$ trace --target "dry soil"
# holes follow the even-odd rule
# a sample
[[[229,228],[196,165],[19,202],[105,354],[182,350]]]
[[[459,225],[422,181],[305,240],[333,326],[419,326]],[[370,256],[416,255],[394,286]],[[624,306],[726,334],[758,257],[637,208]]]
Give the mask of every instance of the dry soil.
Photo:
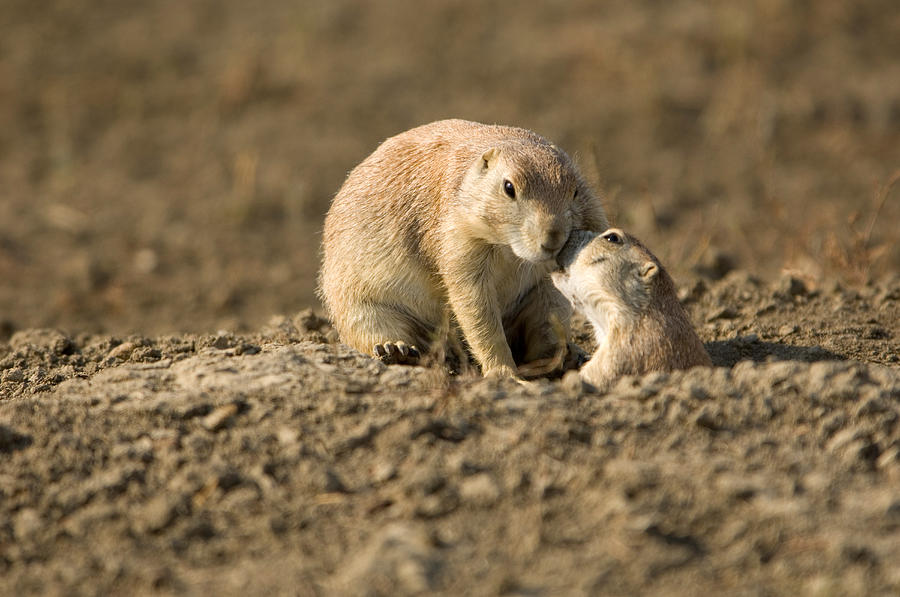
[[[900,595],[900,199],[896,182],[900,165],[900,11],[895,0],[745,1],[500,2],[153,0],[145,2],[3,0],[0,4],[0,595],[530,595]],[[322,217],[347,171],[390,134],[445,116],[518,125],[538,131],[571,152],[603,198],[613,222],[642,238],[669,268],[716,367],[623,379],[605,394],[592,393],[570,379],[520,385],[419,367],[386,366],[340,345],[313,297]],[[577,339],[590,350],[590,333],[581,322]]]

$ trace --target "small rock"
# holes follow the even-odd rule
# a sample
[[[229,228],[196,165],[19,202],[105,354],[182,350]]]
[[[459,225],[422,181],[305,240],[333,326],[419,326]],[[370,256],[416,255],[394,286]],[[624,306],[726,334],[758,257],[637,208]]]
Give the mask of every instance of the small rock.
[[[460,497],[464,502],[483,507],[492,505],[500,498],[500,489],[492,477],[488,474],[484,473],[480,473],[467,478],[461,483],[459,491]]]
[[[153,442],[150,437],[144,436],[133,442],[122,443],[114,445],[111,451],[111,455],[115,458],[125,458],[137,460],[144,462],[151,462],[153,459]]]
[[[4,370],[2,377],[2,381],[15,382],[23,382],[25,379],[25,372],[21,368],[16,367]]]
[[[739,313],[734,309],[730,307],[722,307],[712,312],[712,314],[707,317],[707,321],[711,322],[722,319],[734,319],[739,317]]]
[[[136,252],[133,259],[133,267],[138,273],[146,275],[152,273],[158,266],[159,260],[156,252],[149,248],[143,248]]]
[[[220,501],[221,508],[226,511],[231,511],[235,513],[243,513],[252,508],[254,504],[258,503],[261,497],[261,491],[256,485],[243,485],[236,488],[227,493]]]
[[[900,461],[900,448],[896,447],[891,447],[884,451],[876,460],[876,467],[880,469],[886,468],[890,466],[895,465]],[[898,512],[900,512],[900,501],[898,501]]]
[[[413,430],[409,438],[414,440],[424,435],[433,437],[433,438],[457,443],[463,441],[472,430],[466,422],[462,422],[456,425],[442,418],[434,418],[426,421]]]
[[[329,493],[350,493],[350,491],[339,476],[334,470],[329,468],[325,470],[324,490]]]
[[[697,415],[694,419],[694,423],[699,426],[712,431],[717,431],[721,429],[721,425],[719,419],[721,418],[715,410],[709,407],[704,407]]]
[[[386,460],[380,460],[372,467],[371,478],[374,483],[382,483],[394,478],[397,473],[397,466]]]
[[[777,305],[773,302],[767,302],[760,307],[756,311],[756,316],[761,316],[773,312],[777,309]]]
[[[878,563],[878,559],[874,552],[867,546],[851,543],[845,543],[841,548],[841,556],[845,561],[856,564],[868,564],[870,565]]]
[[[51,329],[28,329],[13,333],[9,341],[10,347],[16,350],[24,350],[31,346],[39,349],[46,350],[58,355],[69,355],[75,352],[75,345],[71,338],[57,330]]]
[[[331,323],[326,319],[317,315],[310,307],[297,313],[293,318],[293,323],[300,332],[320,332]]]
[[[276,432],[276,437],[280,444],[287,446],[296,444],[300,435],[298,430],[288,427],[280,427]]]
[[[162,354],[160,350],[149,346],[140,346],[131,352],[130,359],[135,362],[154,362],[160,360]]]
[[[754,333],[750,333],[745,336],[740,337],[735,340],[741,345],[746,346],[754,344],[759,342],[759,338],[758,334]]]
[[[161,428],[151,430],[149,436],[155,449],[170,450],[178,447],[180,442],[180,435],[178,430]]]
[[[795,333],[799,330],[798,326],[786,324],[781,326],[778,330],[778,335],[782,338],[789,336]]]
[[[126,341],[109,351],[103,361],[123,361],[128,360],[132,352],[139,346],[134,342]]]
[[[696,382],[691,382],[688,387],[688,392],[691,398],[697,400],[706,400],[710,399],[710,394],[706,387]]]
[[[851,443],[845,451],[844,456],[846,463],[852,463],[859,461],[870,463],[876,463],[881,451],[877,443],[865,439],[857,441]]]
[[[232,418],[238,411],[238,404],[231,403],[216,408],[201,419],[201,425],[209,431],[217,431],[227,426]]]
[[[136,512],[134,525],[136,530],[140,532],[146,532],[153,533],[161,531],[167,527],[173,522],[177,515],[178,507],[178,502],[172,499],[171,495],[167,493],[158,494]]]
[[[428,495],[423,498],[415,509],[415,514],[422,518],[430,519],[442,517],[456,510],[459,505],[459,499],[457,494],[452,491],[445,491],[440,493]]]
[[[789,274],[784,274],[779,280],[774,292],[774,296],[783,300],[787,300],[799,296],[806,296],[809,292],[808,288],[805,282],[801,279]]]
[[[832,452],[837,452],[850,445],[854,442],[863,438],[864,434],[862,431],[853,427],[849,427],[836,432],[826,445],[826,449]]]
[[[867,329],[863,336],[866,339],[874,340],[889,339],[891,338],[891,334],[889,330],[881,326],[876,325]]]
[[[243,342],[234,347],[234,354],[238,356],[243,355],[253,355],[257,354],[261,352],[261,348],[257,345],[247,342]]]
[[[224,349],[231,348],[235,343],[235,338],[230,333],[226,332],[219,332],[216,336],[211,343],[211,347],[218,349]]]
[[[300,332],[291,320],[282,315],[277,315],[272,317],[262,331],[262,335],[266,338],[278,342],[283,342],[285,343],[298,341]]]
[[[13,521],[13,532],[17,540],[24,540],[29,538],[36,534],[43,525],[43,523],[37,511],[32,508],[24,508],[15,515]]]

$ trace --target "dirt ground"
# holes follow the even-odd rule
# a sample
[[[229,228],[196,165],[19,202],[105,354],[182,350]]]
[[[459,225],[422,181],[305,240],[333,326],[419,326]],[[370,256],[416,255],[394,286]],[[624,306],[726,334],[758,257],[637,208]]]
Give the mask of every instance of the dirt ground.
[[[0,595],[216,594],[731,595],[897,595],[900,589],[900,192],[900,23],[896,2],[587,2],[269,2],[155,0],[141,3],[6,0],[0,4]],[[321,219],[347,171],[390,134],[445,116],[533,128],[570,152],[602,197],[613,222],[642,238],[669,268],[716,367],[625,379],[598,395],[568,380],[542,380],[529,387],[420,367],[389,367],[341,346],[314,297]],[[579,343],[591,349],[588,329],[576,322]]]

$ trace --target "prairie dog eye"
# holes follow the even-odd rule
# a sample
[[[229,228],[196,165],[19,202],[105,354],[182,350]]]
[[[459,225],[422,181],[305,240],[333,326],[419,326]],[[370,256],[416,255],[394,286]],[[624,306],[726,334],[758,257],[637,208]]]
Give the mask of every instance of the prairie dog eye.
[[[623,241],[619,234],[613,232],[602,235],[603,239],[614,244],[623,244]]]
[[[516,199],[516,193],[515,188],[512,182],[508,180],[504,180],[503,185],[503,189],[506,195],[512,199]]]
[[[578,195],[578,190],[577,187],[574,191],[573,196],[573,200],[577,199]]]

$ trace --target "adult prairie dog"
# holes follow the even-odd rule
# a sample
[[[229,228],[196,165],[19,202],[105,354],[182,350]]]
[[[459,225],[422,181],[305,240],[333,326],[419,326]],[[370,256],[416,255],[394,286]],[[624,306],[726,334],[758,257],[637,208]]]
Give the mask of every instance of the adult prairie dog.
[[[559,329],[567,330],[571,307],[550,282],[548,274],[556,265],[554,259],[574,228],[602,230],[608,226],[603,209],[565,153],[535,133],[523,129],[447,119],[421,126],[389,138],[352,171],[335,197],[325,220],[319,294],[344,342],[361,351],[401,361],[409,359],[411,346],[427,352],[443,328],[458,329],[484,374],[515,376],[516,363],[547,357],[560,346]]]
[[[614,228],[598,234],[579,231],[574,232],[556,259],[562,270],[551,275],[554,284],[590,322],[594,330],[597,347],[589,361],[581,368],[580,373],[584,380],[602,389],[619,376],[711,365],[710,359],[677,297],[673,281],[658,259],[634,237]]]

